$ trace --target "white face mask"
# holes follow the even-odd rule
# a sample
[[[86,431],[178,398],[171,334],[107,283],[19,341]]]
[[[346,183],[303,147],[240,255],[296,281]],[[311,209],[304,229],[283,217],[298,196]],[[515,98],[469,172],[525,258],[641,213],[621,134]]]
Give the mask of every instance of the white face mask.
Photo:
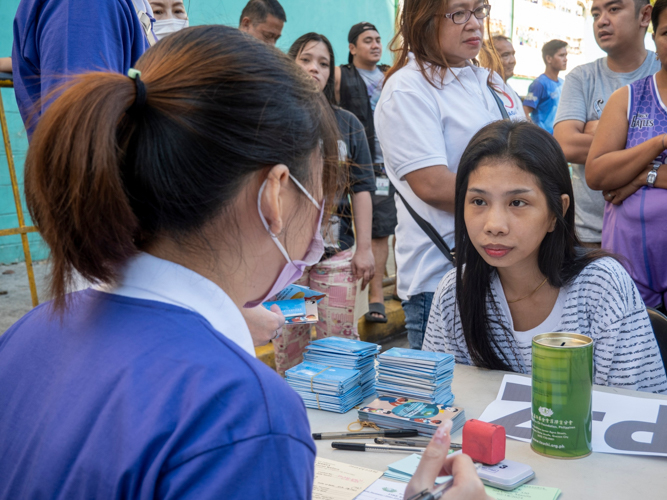
[[[189,27],[189,20],[171,18],[171,19],[156,20],[153,25],[153,31],[157,39],[160,40],[166,36],[185,28]]]

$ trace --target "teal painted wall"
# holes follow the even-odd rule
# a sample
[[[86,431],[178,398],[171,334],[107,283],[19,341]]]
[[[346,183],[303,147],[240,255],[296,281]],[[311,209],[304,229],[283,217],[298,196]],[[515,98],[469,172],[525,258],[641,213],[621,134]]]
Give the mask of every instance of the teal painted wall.
[[[347,63],[347,33],[352,25],[365,20],[376,25],[386,46],[393,35],[394,14],[396,0],[281,0],[287,16],[287,21],[281,38],[278,43],[279,48],[286,51],[295,39],[307,32],[315,31],[327,36],[333,44],[337,64]],[[214,24],[238,25],[240,12],[248,0],[184,0],[188,9],[191,25]],[[26,134],[17,108],[13,89],[1,89],[10,131],[13,153],[22,192],[23,166],[27,149]],[[8,172],[5,152],[3,147],[0,153],[0,229],[18,226]],[[11,55],[13,18],[20,0],[3,0],[0,12],[0,57]],[[19,236],[0,236],[0,264],[23,261],[23,254]],[[37,234],[32,233],[29,237],[34,260],[48,257],[48,250]],[[391,56],[385,47],[383,62],[390,63]]]
[[[286,51],[298,37],[310,31],[314,31],[326,35],[333,45],[337,64],[346,63],[348,52],[347,34],[351,26],[359,22],[366,21],[375,24],[383,38],[385,49],[382,62],[389,63],[392,59],[386,47],[393,35],[393,31],[396,0],[280,0],[286,12],[287,20],[278,47]],[[216,23],[238,26],[240,14],[248,0],[185,0],[192,25]]]

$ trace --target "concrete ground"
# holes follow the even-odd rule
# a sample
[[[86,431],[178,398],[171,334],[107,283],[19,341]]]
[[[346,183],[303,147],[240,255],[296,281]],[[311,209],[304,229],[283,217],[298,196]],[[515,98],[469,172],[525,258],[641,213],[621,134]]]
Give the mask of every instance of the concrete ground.
[[[4,333],[15,322],[32,309],[32,304],[25,262],[9,265],[0,265],[0,334]],[[48,300],[46,279],[48,271],[48,262],[44,260],[33,263],[38,295],[40,303]]]

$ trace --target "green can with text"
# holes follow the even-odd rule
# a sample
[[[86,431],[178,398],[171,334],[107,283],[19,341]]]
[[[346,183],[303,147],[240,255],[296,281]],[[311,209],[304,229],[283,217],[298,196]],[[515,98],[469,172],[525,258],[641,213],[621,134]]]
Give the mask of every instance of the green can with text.
[[[532,431],[531,448],[539,454],[555,458],[572,459],[585,457],[591,453],[592,423],[593,347],[593,342],[590,337],[575,333],[547,333],[534,336],[532,342],[532,414],[531,419]]]

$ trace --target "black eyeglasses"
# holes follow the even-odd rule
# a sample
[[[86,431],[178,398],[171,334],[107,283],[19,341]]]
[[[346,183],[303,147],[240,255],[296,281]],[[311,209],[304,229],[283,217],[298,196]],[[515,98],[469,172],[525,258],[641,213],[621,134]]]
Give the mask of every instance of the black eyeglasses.
[[[467,22],[473,14],[478,19],[483,19],[489,16],[491,8],[490,4],[485,4],[474,10],[463,10],[445,14],[444,16],[452,20],[456,24],[463,24]]]

